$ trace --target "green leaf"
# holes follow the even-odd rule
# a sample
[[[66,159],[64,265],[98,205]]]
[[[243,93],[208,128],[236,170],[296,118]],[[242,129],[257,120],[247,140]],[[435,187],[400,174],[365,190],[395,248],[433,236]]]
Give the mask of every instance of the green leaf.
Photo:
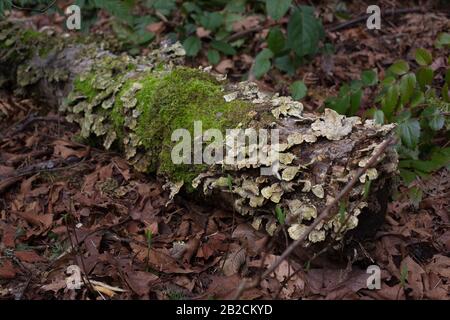
[[[400,168],[400,175],[405,185],[409,185],[410,184],[416,179],[417,175],[412,171],[405,169]]]
[[[211,46],[226,55],[234,55],[236,54],[236,50],[230,45],[227,43],[223,41],[220,41],[214,40],[211,42]]]
[[[350,109],[348,113],[347,114],[352,116],[356,114],[360,107],[362,96],[363,93],[361,89],[358,89],[354,90],[350,98]]]
[[[207,53],[207,57],[210,64],[215,65],[219,63],[220,61],[220,55],[218,51],[214,49],[209,49]]]
[[[403,75],[400,81],[400,86],[401,104],[406,105],[409,101],[413,94],[416,86],[416,76],[412,73],[408,73],[404,75]]]
[[[324,32],[321,24],[314,15],[314,11],[313,8],[306,6],[300,6],[290,17],[287,28],[287,39],[288,47],[292,49],[299,57],[303,57],[307,55],[311,55],[316,53],[318,49],[320,40],[324,37]]]
[[[277,205],[275,209],[276,215],[278,221],[282,226],[285,222],[285,214],[281,208]]]
[[[183,45],[184,48],[187,56],[196,56],[200,50],[201,48],[201,42],[199,38],[195,36],[190,36],[184,40]]]
[[[345,84],[340,88],[338,97],[332,97],[327,99],[326,102],[327,106],[334,110],[340,114],[346,114],[348,109],[349,109],[351,100],[351,93],[349,84]]]
[[[294,100],[299,100],[306,96],[307,92],[307,88],[303,81],[295,81],[295,82],[291,84],[290,88],[291,94]]]
[[[246,1],[244,0],[233,0],[229,1],[223,1],[227,3],[225,7],[225,10],[228,14],[228,12],[235,13],[244,13],[246,9]]]
[[[342,201],[339,202],[339,211],[338,213],[340,225],[341,223],[342,225],[345,221],[346,217],[346,205],[345,201],[340,200]]]
[[[426,108],[425,108],[421,115],[421,116],[426,118],[431,129],[435,131],[438,131],[443,128],[443,127],[445,123],[445,118],[441,113],[439,109],[435,106],[430,106]]]
[[[432,62],[432,57],[431,53],[427,50],[423,48],[418,48],[415,52],[415,59],[417,63],[421,66],[427,66],[431,64]]]
[[[289,8],[292,2],[292,0],[266,0],[266,10],[269,16],[271,16],[274,20],[278,20],[282,18],[285,15]]]
[[[151,0],[147,2],[149,3],[148,7],[153,8],[164,15],[165,16],[169,16],[172,11],[177,8],[176,1],[177,0]],[[107,1],[110,2],[122,2],[120,1]]]
[[[225,16],[225,30],[228,32],[232,32],[234,23],[243,19],[244,18],[241,14],[235,13],[227,12]],[[219,40],[217,37],[215,38]]]
[[[420,125],[417,119],[408,119],[405,121],[400,123],[398,127],[399,132],[402,143],[409,148],[415,148],[419,140],[421,131]]]
[[[184,2],[182,5],[185,10],[189,13],[193,12],[200,13],[202,10],[198,5],[192,2]]]
[[[147,241],[147,245],[149,249],[150,248],[152,244],[153,234],[151,230],[150,229],[146,229],[145,232],[145,236]]]
[[[395,77],[392,76],[388,76],[382,80],[381,83],[384,86],[388,86],[394,84],[396,80]]]
[[[230,174],[228,174],[227,177],[227,183],[229,191],[232,192],[232,178]]]
[[[450,102],[450,91],[449,84],[446,83],[442,88],[441,93],[443,100],[448,103]]]
[[[409,70],[409,64],[404,60],[398,60],[392,65],[388,68],[388,72],[390,72],[396,75],[402,75],[408,72]]]
[[[205,12],[200,18],[200,22],[204,28],[213,31],[217,29],[223,24],[224,20],[223,15],[218,12]]]
[[[366,181],[364,187],[363,198],[366,199],[368,198],[370,190],[371,185],[371,181],[370,179],[366,179]]]
[[[382,110],[375,110],[373,117],[375,121],[375,123],[380,124],[384,124],[384,114]]]
[[[399,162],[399,166],[401,169],[404,168],[414,169],[414,171],[419,172],[426,173],[430,173],[438,170],[444,166],[448,166],[450,163],[450,147],[445,148],[435,148],[429,156],[429,160],[403,160]]]
[[[410,104],[412,108],[414,108],[423,103],[424,103],[425,99],[424,93],[422,91],[418,90],[416,90],[411,100],[411,104]]]
[[[269,49],[263,49],[255,58],[255,64],[254,62],[253,72],[254,76],[258,79],[260,78],[270,70],[271,66],[271,62],[270,60],[273,56],[273,52]]]
[[[399,85],[396,84],[389,86],[385,95],[382,100],[382,109],[384,113],[388,119],[394,114],[398,101],[399,97],[399,91],[398,86]]]
[[[435,45],[437,48],[441,48],[445,46],[449,46],[450,44],[450,33],[440,33],[436,41]]]
[[[288,74],[288,75],[292,75],[295,73],[296,69],[296,68],[291,59],[290,55],[284,55],[286,56],[279,57],[275,59],[274,63],[276,68]]]
[[[376,71],[372,70],[364,70],[361,75],[361,79],[364,85],[367,86],[371,86],[375,85],[378,81],[378,77]]]
[[[419,205],[422,200],[422,191],[420,188],[416,187],[412,187],[409,191],[408,194],[411,201],[414,207],[414,208],[418,209],[419,207]]]
[[[405,288],[407,280],[408,280],[408,266],[405,264],[403,264],[402,268],[401,266],[400,281],[400,286],[403,288]]]
[[[417,74],[417,80],[423,91],[424,91],[429,84],[430,86],[433,80],[434,73],[432,69],[429,67],[422,67],[418,69]]]
[[[284,49],[285,45],[285,38],[283,33],[279,27],[275,27],[270,30],[267,39],[268,48],[276,55],[280,53]]]

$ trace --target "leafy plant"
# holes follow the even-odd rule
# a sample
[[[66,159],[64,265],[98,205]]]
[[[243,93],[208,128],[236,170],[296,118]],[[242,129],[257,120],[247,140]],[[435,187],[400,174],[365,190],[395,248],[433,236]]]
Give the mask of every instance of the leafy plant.
[[[256,78],[260,78],[271,69],[272,64],[279,70],[293,76],[297,67],[306,61],[307,58],[313,56],[319,51],[320,43],[324,38],[325,35],[321,21],[315,17],[313,8],[308,6],[301,6],[293,8],[288,24],[286,37],[278,26],[273,27],[269,32],[266,40],[268,48],[264,49],[258,55],[255,60],[253,71]],[[280,13],[271,13],[278,17]],[[271,3],[276,1],[266,1]]]
[[[354,115],[360,108],[361,101],[363,94],[363,90],[367,87],[376,85],[378,81],[377,73],[373,70],[367,70],[361,73],[361,80],[355,80],[348,84],[341,86],[337,97],[331,97],[327,98],[325,102],[326,106],[337,111],[339,113],[349,115]]]
[[[150,229],[146,229],[145,232],[145,236],[147,244],[147,255],[146,260],[147,270],[151,269],[150,268],[149,264],[150,258],[150,253],[152,245],[153,239],[153,233]]]
[[[282,209],[278,206],[277,207],[276,205],[275,210],[276,217],[278,221],[281,225],[284,225],[286,219],[286,215]]]
[[[119,48],[133,54],[139,54],[141,47],[149,45],[157,36],[149,30],[148,26],[162,21],[166,29],[164,37],[172,41],[181,41],[188,56],[194,58],[204,52],[210,65],[217,65],[225,57],[233,56],[240,52],[244,52],[246,42],[251,38],[252,33],[239,35],[241,30],[235,26],[255,19],[256,23],[246,29],[268,25],[270,29],[266,39],[257,45],[263,48],[255,57],[251,71],[256,78],[260,78],[274,68],[293,77],[298,68],[321,50],[325,34],[321,21],[315,16],[313,7],[295,4],[293,0],[261,0],[257,1],[239,0],[216,0],[212,1],[200,0],[181,1],[171,0],[75,0],[73,3],[81,7],[82,18],[81,29],[86,33],[97,20],[100,11],[107,11],[113,18],[108,21],[119,41]],[[0,15],[11,8],[12,3],[22,3],[28,6],[32,4],[46,3],[50,0],[0,0]],[[295,82],[290,89],[295,99],[301,99],[307,93],[303,83]],[[288,21],[286,32],[280,27],[286,16]],[[63,14],[56,5],[52,7]]]
[[[384,79],[378,80],[376,73],[371,70],[363,72],[360,80],[355,80],[348,84],[342,85],[337,96],[328,98],[325,105],[345,115],[354,115],[360,110],[361,100],[365,88],[376,85],[377,92],[376,107],[369,110],[366,114],[372,116],[377,123],[394,122],[398,124],[397,131],[400,142],[398,146],[400,175],[407,185],[418,176],[425,176],[442,167],[450,164],[450,148],[446,145],[441,148],[434,143],[434,139],[440,135],[448,139],[450,125],[448,116],[450,107],[449,89],[450,85],[450,56],[447,57],[447,69],[443,76],[435,72],[432,67],[433,57],[430,51],[420,48],[415,51],[414,56],[416,68],[412,70],[411,64],[404,60],[398,60],[387,69]],[[436,47],[450,46],[450,37],[445,33],[438,36]]]
[[[292,97],[296,100],[299,100],[306,96],[307,92],[307,88],[303,81],[296,81],[291,84],[290,89]]]

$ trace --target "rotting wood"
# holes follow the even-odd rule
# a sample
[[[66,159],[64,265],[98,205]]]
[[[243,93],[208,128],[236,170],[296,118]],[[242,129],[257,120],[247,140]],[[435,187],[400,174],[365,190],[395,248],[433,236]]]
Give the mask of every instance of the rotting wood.
[[[275,213],[285,214],[288,232],[292,239],[299,239],[321,212],[379,149],[382,142],[394,135],[395,125],[379,125],[370,120],[342,116],[329,109],[319,115],[304,112],[302,104],[289,98],[263,93],[252,82],[228,83],[223,77],[207,69],[199,70],[183,67],[184,49],[178,44],[164,46],[147,57],[131,57],[125,54],[116,55],[104,49],[101,43],[90,43],[82,38],[65,37],[40,33],[3,20],[0,24],[0,85],[15,89],[16,93],[46,100],[69,120],[80,125],[82,137],[94,136],[106,148],[120,150],[131,164],[139,171],[158,174],[174,196],[182,186],[190,193],[198,194],[253,218],[253,226],[273,234],[280,222]],[[278,130],[280,141],[266,160],[251,164],[247,162],[206,164],[173,164],[171,152],[176,144],[171,138],[175,129],[184,129],[194,135],[194,121],[202,121],[203,130],[216,129],[223,133],[228,129],[244,128]],[[344,228],[339,221],[343,221],[337,214],[320,223],[308,236],[305,246],[322,242],[329,237],[339,241],[346,231],[353,229],[359,224],[358,217],[363,210],[382,215],[384,205],[379,200],[379,195],[389,197],[389,185],[397,169],[397,156],[393,147],[389,147],[382,155],[378,164],[364,173],[345,199],[345,215],[351,216]],[[260,169],[273,167],[275,158],[280,162],[273,175],[261,175]],[[233,149],[238,154],[247,153],[253,146],[242,144]],[[370,180],[370,195],[365,195],[369,185]]]

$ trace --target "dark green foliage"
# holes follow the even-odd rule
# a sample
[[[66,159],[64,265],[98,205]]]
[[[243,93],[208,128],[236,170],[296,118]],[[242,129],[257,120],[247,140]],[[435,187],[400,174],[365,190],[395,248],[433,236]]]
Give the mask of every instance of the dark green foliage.
[[[409,183],[418,176],[424,176],[444,166],[450,165],[450,148],[447,144],[442,148],[435,144],[436,137],[441,137],[448,141],[450,134],[450,123],[448,115],[450,110],[449,88],[450,84],[450,56],[447,57],[447,68],[443,75],[437,74],[431,67],[433,60],[431,52],[421,47],[415,51],[413,64],[403,60],[398,60],[387,69],[385,77],[382,81],[378,80],[375,71],[364,71],[361,76],[361,80],[356,80],[342,86],[337,97],[327,98],[326,105],[343,114],[354,115],[359,111],[364,88],[377,85],[376,107],[369,110],[367,114],[372,116],[377,123],[394,122],[398,124],[397,130],[399,138],[398,150],[400,158],[400,173],[405,183]],[[436,42],[436,48],[450,47],[449,35],[443,32]]]
[[[253,68],[251,70],[256,78],[262,77],[273,68],[292,76],[300,66],[319,52],[325,36],[321,21],[315,16],[313,7],[295,4],[292,0],[270,0],[260,1],[238,0],[216,0],[212,1],[200,0],[183,1],[167,0],[75,0],[74,4],[80,6],[82,15],[81,31],[88,32],[93,23],[97,21],[100,10],[108,12],[112,17],[110,24],[120,43],[120,48],[137,55],[141,47],[147,45],[157,37],[146,28],[151,24],[163,21],[167,28],[164,37],[173,41],[181,41],[189,57],[195,57],[200,54],[204,54],[212,65],[216,65],[227,56],[232,56],[245,52],[247,43],[253,41],[251,32],[245,36],[233,38],[236,34],[235,23],[241,23],[250,16],[259,18],[259,25],[264,25],[268,19],[278,21],[288,14],[287,31],[283,31],[281,26],[272,26],[266,40],[267,48],[262,50],[256,55]],[[25,5],[35,4],[38,8],[50,0],[17,0]],[[11,9],[12,0],[0,1],[0,15],[6,10]],[[207,34],[198,35],[199,28],[203,28]],[[296,93],[297,98],[303,95]],[[59,10],[56,5],[53,10]]]

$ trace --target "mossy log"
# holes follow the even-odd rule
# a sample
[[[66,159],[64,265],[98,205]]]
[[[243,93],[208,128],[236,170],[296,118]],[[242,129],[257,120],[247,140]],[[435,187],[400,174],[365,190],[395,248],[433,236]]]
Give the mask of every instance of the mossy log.
[[[93,136],[107,149],[120,150],[131,164],[139,171],[153,173],[164,180],[174,195],[182,186],[189,192],[212,199],[244,215],[253,215],[253,227],[272,233],[285,215],[289,235],[294,239],[299,238],[305,228],[345,185],[376,151],[380,144],[394,133],[395,125],[379,125],[370,120],[363,121],[357,117],[344,117],[329,109],[319,115],[304,112],[302,104],[289,98],[262,93],[253,82],[230,84],[223,77],[210,71],[183,67],[184,49],[178,44],[163,47],[144,57],[131,57],[125,54],[117,55],[107,51],[101,42],[90,43],[83,38],[56,36],[31,30],[20,25],[2,21],[0,25],[0,85],[15,89],[16,93],[41,98],[67,116],[68,121],[79,123],[83,137]],[[174,164],[170,154],[176,142],[172,141],[172,133],[177,129],[184,128],[194,135],[194,121],[201,121],[203,131],[214,128],[224,132],[233,128],[278,129],[280,141],[270,154],[278,156],[278,167],[269,156],[265,162],[250,163],[242,161],[232,164],[221,162],[210,164]],[[345,211],[320,224],[309,236],[306,245],[330,238],[341,239],[345,231],[355,228],[362,219],[361,212],[366,211],[373,215],[382,212],[385,205],[379,196],[385,199],[389,197],[389,183],[397,170],[397,157],[394,148],[388,147],[376,167],[367,171],[345,201]],[[237,153],[247,154],[252,145],[236,145]],[[272,167],[274,175],[261,175],[260,169]],[[344,213],[352,216],[346,220],[341,219]]]

